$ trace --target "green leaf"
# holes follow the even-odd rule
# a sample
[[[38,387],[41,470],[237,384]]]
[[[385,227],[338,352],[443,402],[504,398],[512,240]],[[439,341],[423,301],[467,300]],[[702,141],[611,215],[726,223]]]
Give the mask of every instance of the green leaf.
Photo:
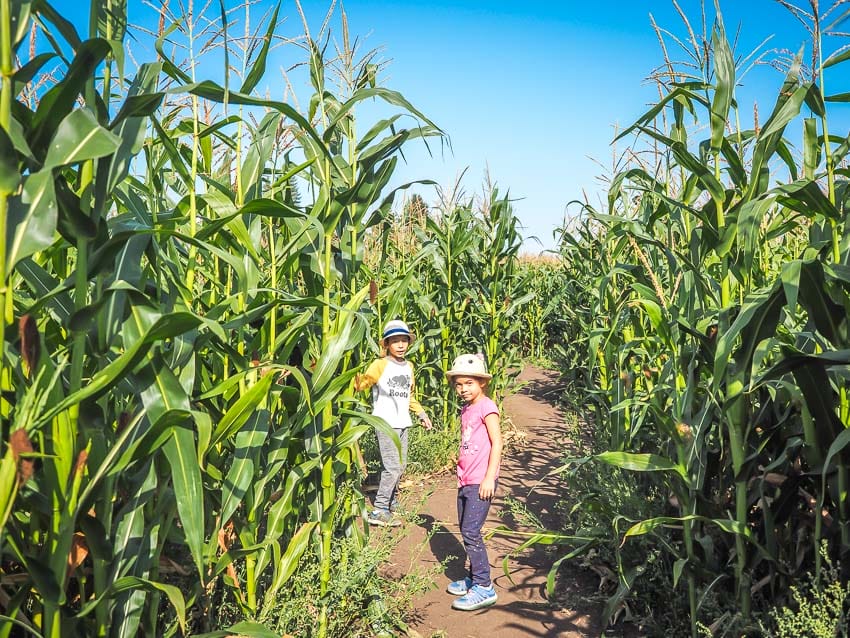
[[[162,101],[164,94],[155,91],[162,67],[161,63],[145,63],[139,68],[128,91],[128,96],[109,128],[121,139],[120,146],[111,159],[108,178],[106,181],[107,191],[112,193],[116,186],[127,177],[132,160],[142,148],[149,117],[153,116],[155,109]]]
[[[623,543],[630,537],[647,534],[661,526],[692,521],[701,521],[715,525],[724,532],[732,534],[739,534],[748,539],[752,537],[752,532],[748,527],[735,520],[729,519],[712,519],[704,516],[694,515],[689,515],[682,517],[657,517],[638,522],[629,528],[624,535]]]
[[[94,374],[80,389],[51,406],[34,422],[33,427],[38,428],[71,406],[88,399],[97,397],[122,381],[124,372],[137,364],[148,351],[154,342],[181,334],[198,326],[201,322],[200,318],[188,312],[177,312],[157,318],[147,330],[110,363]]]
[[[108,127],[114,129],[127,119],[139,117],[147,117],[154,114],[161,104],[166,93],[160,92],[144,93],[134,95],[129,95],[124,102],[113,120]]]
[[[800,276],[799,301],[805,308],[820,333],[836,348],[841,348],[849,345],[847,339],[847,314],[844,306],[832,301],[828,291],[823,266],[819,260],[809,260],[802,263]]]
[[[822,483],[822,488],[820,498],[819,512],[822,509],[825,495],[829,493],[827,486],[827,479],[829,472],[829,468],[834,458],[850,445],[850,428],[846,428],[839,431],[839,432],[830,445],[824,462],[821,479]]]
[[[684,568],[688,562],[688,558],[680,558],[675,561],[673,568],[673,588],[675,589],[678,585],[678,581],[680,580],[682,572]]]
[[[785,128],[800,112],[801,107],[808,93],[809,88],[806,84],[798,87],[785,99],[780,98],[777,103],[777,108],[773,113],[760,132],[758,137],[765,138],[774,134],[781,134]]]
[[[282,556],[276,557],[274,579],[267,595],[270,595],[280,589],[289,579],[295,571],[302,556],[309,545],[310,537],[314,530],[317,524],[316,522],[308,522],[303,524],[290,540]]]
[[[41,307],[46,305],[54,312],[61,323],[66,322],[74,311],[74,304],[69,292],[70,288],[69,284],[61,284],[43,268],[37,264],[30,258],[25,258],[18,263],[17,271],[24,279],[29,287],[31,287],[38,301],[27,310],[30,314],[34,313]]]
[[[109,131],[99,125],[93,114],[89,109],[83,108],[71,112],[59,125],[50,144],[44,164],[44,170],[106,156],[116,151],[120,144],[120,139]]]
[[[547,575],[546,588],[547,594],[550,599],[555,597],[556,576],[561,564],[565,561],[571,560],[586,553],[591,548],[598,544],[598,541],[594,539],[584,544],[561,557],[553,563],[549,570]]]
[[[832,390],[825,363],[817,359],[809,358],[805,365],[793,367],[792,372],[795,380],[805,400],[807,406],[816,424],[816,432],[821,450],[844,429],[836,409],[837,405],[837,397]]]
[[[777,149],[782,149],[782,136],[785,126],[797,116],[808,91],[806,87],[799,86],[799,77],[802,60],[802,50],[794,58],[787,73],[770,117],[760,132],[752,155],[750,189],[750,198],[760,193],[763,183],[762,176]],[[791,166],[795,165],[792,158]]]
[[[761,197],[754,200],[747,201],[742,205],[738,215],[738,223],[731,228],[737,228],[737,234],[740,240],[739,244],[743,252],[744,272],[751,272],[755,258],[760,246],[759,233],[762,222],[774,203],[771,197]]]
[[[96,606],[105,600],[123,592],[142,589],[154,592],[164,593],[175,610],[178,622],[184,633],[186,632],[186,611],[185,600],[179,588],[175,586],[162,583],[143,578],[132,576],[125,576],[112,583],[99,597],[83,606],[77,614],[78,618],[84,617],[93,611]]]
[[[850,102],[850,92],[843,93],[827,96],[824,98],[826,102],[843,103]]]
[[[10,195],[16,191],[20,182],[21,177],[18,169],[17,156],[13,143],[11,139],[4,128],[0,126],[0,196],[6,196]]]
[[[255,474],[260,468],[260,454],[269,432],[269,417],[267,411],[258,412],[254,411],[245,427],[238,432],[235,438],[232,464],[222,485],[222,491],[220,517],[220,526],[224,527],[243,499],[249,488],[256,480]]]
[[[609,451],[596,455],[594,458],[610,465],[634,471],[672,471],[678,474],[687,481],[687,472],[683,466],[659,455],[647,453],[633,453],[613,451]]]
[[[820,146],[818,142],[817,118],[804,118],[803,142],[804,178],[812,181],[815,177],[815,172],[820,162]]]
[[[836,221],[841,219],[841,214],[823,192],[817,182],[804,180],[800,180],[789,184],[776,187],[774,191],[780,193],[777,197],[777,201],[789,208],[805,215],[810,218],[815,218],[822,216]]]
[[[256,198],[245,204],[238,212],[239,215],[254,214],[272,218],[285,219],[304,218],[306,213],[285,203],[263,198]]]
[[[343,312],[339,314],[336,328],[334,333],[328,335],[326,345],[316,364],[312,378],[312,384],[315,391],[319,392],[329,383],[336,374],[344,353],[357,344],[361,343],[365,334],[366,325],[358,315],[357,311],[365,301],[369,293],[368,283],[349,299]]]
[[[197,634],[194,638],[231,638],[235,636],[247,638],[280,638],[280,633],[268,629],[263,625],[259,623],[248,621],[242,621],[226,629],[202,634]]]
[[[17,0],[11,3],[11,15],[8,16],[10,24],[10,34],[12,39],[11,46],[13,50],[17,47],[29,31],[31,11],[32,9],[32,0]]]
[[[277,24],[277,19],[280,7],[280,3],[278,2],[269,21],[266,33],[262,41],[262,45],[258,54],[239,91],[244,94],[250,94],[257,85],[265,72],[268,52],[273,39]]]
[[[54,25],[59,32],[73,49],[77,50],[82,45],[82,41],[76,29],[73,24],[62,16],[53,8],[49,2],[43,0],[38,2],[38,12],[40,16],[45,18]],[[20,38],[26,33],[27,24],[19,24],[18,27]],[[30,5],[31,2],[26,1],[21,4]]]
[[[18,463],[13,454],[11,447],[7,446],[6,450],[0,462],[0,529],[3,529],[12,511],[13,504],[18,491],[17,471]]]
[[[123,42],[125,36],[127,25],[127,0],[101,0],[97,18],[98,36],[108,40],[119,42]]]
[[[763,339],[773,335],[782,309],[785,303],[784,291],[778,280],[769,290],[752,293],[746,297],[740,312],[729,329],[720,335],[715,352],[713,386],[718,389],[724,381],[731,354],[739,336],[743,335],[741,346],[736,357],[740,370],[748,369],[752,355],[758,345]]]
[[[710,112],[711,136],[711,150],[717,152],[721,149],[733,96],[735,84],[735,62],[726,35],[722,20],[719,13],[712,37],[712,43],[715,78],[715,89]]]
[[[850,365],[850,349],[826,352],[815,355],[807,354],[786,346],[782,348],[783,358],[760,377],[758,383],[780,378],[784,375],[801,367],[813,365],[825,367],[842,366]]]
[[[382,87],[374,88],[363,88],[356,90],[346,102],[342,104],[327,127],[324,136],[324,140],[330,140],[337,126],[358,103],[368,99],[379,98],[387,103],[401,108],[413,115],[433,129],[435,135],[444,135],[443,131],[420,111],[413,106],[401,93]],[[361,152],[363,148],[383,130],[394,122],[398,118],[394,117],[389,120],[383,120],[373,127],[358,143],[357,152]]]
[[[24,631],[21,635],[31,634],[37,638],[43,638],[43,635],[40,633],[29,624],[15,618],[3,615],[0,615],[0,620],[20,628]]]
[[[802,262],[799,260],[794,260],[783,264],[780,276],[786,300],[786,306],[789,312],[793,314],[796,312],[799,292],[800,276],[802,268]]]
[[[845,61],[850,58],[850,49],[839,49],[828,57],[823,63],[823,68],[825,69],[837,64],[841,63]]]
[[[61,80],[42,97],[32,122],[31,132],[28,139],[31,148],[37,151],[48,148],[57,126],[66,116],[72,112],[77,104],[77,97],[85,92],[86,85],[111,49],[110,44],[101,39],[93,39],[82,43],[76,51],[76,56]]]
[[[635,123],[628,127],[615,137],[613,141],[615,142],[632,133],[636,130],[643,132],[647,132],[646,125],[652,123],[656,118],[664,109],[669,102],[674,101],[680,102],[683,101],[689,105],[692,100],[709,107],[707,100],[695,91],[707,89],[710,85],[699,83],[694,83],[693,85],[685,86],[676,86],[673,90],[668,93],[648,111],[641,116]],[[692,111],[692,106],[688,109]]]
[[[297,124],[302,134],[308,137],[302,138],[302,142],[313,141],[322,156],[333,162],[333,158],[322,142],[321,138],[315,129],[301,113],[290,105],[285,103],[251,96],[236,92],[229,92],[226,96],[227,101],[232,104],[240,104],[248,106],[259,106],[276,110]],[[174,94],[182,94],[187,93],[221,103],[225,102],[225,93],[222,87],[211,81],[204,81],[196,83],[191,83],[188,77],[184,80],[187,84],[169,90],[168,92]]]
[[[53,243],[57,225],[58,213],[57,202],[52,172],[45,170],[29,175],[24,183],[22,195],[12,197],[9,201],[9,216],[7,230],[7,257],[6,272],[11,272],[20,260],[48,247]]]
[[[183,529],[186,543],[194,559],[201,583],[205,583],[204,556],[205,533],[204,520],[204,493],[200,469],[195,449],[195,438],[192,430],[185,427],[175,427],[172,435],[164,446],[164,451],[169,463],[177,509]]]
[[[210,445],[213,446],[228,438],[241,429],[258,407],[266,398],[274,378],[275,374],[267,374],[262,377],[243,394],[237,400],[227,411],[219,422],[214,431]]]
[[[170,34],[177,29],[184,20],[180,18],[167,27],[163,32],[156,40],[154,46],[163,64],[163,69],[165,73],[176,80],[187,84],[192,82],[191,76],[175,65],[172,61],[172,56],[164,51],[164,44]]]
[[[278,541],[286,531],[286,518],[295,508],[294,500],[298,487],[304,485],[311,472],[319,468],[319,458],[314,458],[295,466],[288,471],[283,488],[277,499],[271,506],[266,520],[267,524],[265,532],[264,547],[258,554],[257,565],[260,572],[266,567],[270,559],[268,547],[275,547]]]

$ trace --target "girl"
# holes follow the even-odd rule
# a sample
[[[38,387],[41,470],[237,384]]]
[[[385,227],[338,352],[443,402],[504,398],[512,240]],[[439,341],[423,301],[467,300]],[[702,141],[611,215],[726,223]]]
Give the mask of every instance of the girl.
[[[382,345],[387,355],[374,361],[363,374],[355,378],[355,390],[360,391],[372,388],[373,415],[383,418],[395,431],[401,443],[401,456],[392,438],[380,430],[376,430],[382,466],[379,488],[374,501],[374,508],[368,515],[367,519],[370,524],[382,526],[397,526],[402,522],[391,513],[395,508],[398,485],[407,461],[408,431],[412,424],[410,411],[415,412],[425,428],[431,430],[432,424],[421,405],[413,396],[414,382],[413,367],[404,357],[415,337],[405,322],[393,319],[386,324],[382,333]]]
[[[484,392],[488,381],[493,377],[488,373],[482,355],[465,354],[455,358],[452,368],[445,373],[464,403],[461,413],[461,441],[457,468],[458,486],[458,519],[462,538],[469,561],[469,576],[449,584],[447,591],[458,597],[451,606],[456,609],[470,611],[493,605],[498,598],[490,577],[490,564],[481,533],[497,484],[502,448],[499,413],[496,405]]]

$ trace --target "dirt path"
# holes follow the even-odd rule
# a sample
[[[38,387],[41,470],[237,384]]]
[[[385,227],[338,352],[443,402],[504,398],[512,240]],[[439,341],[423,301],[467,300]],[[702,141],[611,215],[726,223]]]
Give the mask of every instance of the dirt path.
[[[545,578],[554,556],[541,546],[511,558],[509,564],[513,585],[504,573],[501,561],[521,544],[521,539],[495,536],[486,542],[499,599],[494,607],[474,612],[462,612],[451,609],[452,597],[444,591],[448,583],[466,574],[461,558],[449,560],[446,571],[437,575],[437,587],[416,600],[410,625],[419,635],[452,638],[503,638],[529,636],[574,638],[599,635],[598,607],[588,599],[595,589],[596,579],[584,572],[567,573],[559,588],[559,601],[572,601],[554,604],[547,601],[545,594]],[[544,525],[556,525],[558,518],[555,510],[559,486],[556,478],[539,480],[560,463],[560,455],[568,443],[562,417],[554,404],[558,392],[554,374],[527,367],[520,378],[526,384],[521,391],[505,400],[504,411],[525,439],[510,447],[503,460],[498,493],[490,512],[485,531],[503,525],[521,531],[534,531],[519,524],[509,512],[504,499],[507,495],[524,504]],[[398,546],[387,572],[399,574],[413,562],[427,569],[435,568],[449,557],[465,557],[458,530],[456,515],[456,482],[453,476],[444,476],[426,488],[433,488],[433,492],[420,510],[419,517],[423,522],[418,526],[411,524],[399,529],[405,536]],[[421,546],[434,527],[438,528],[431,537],[427,548]]]

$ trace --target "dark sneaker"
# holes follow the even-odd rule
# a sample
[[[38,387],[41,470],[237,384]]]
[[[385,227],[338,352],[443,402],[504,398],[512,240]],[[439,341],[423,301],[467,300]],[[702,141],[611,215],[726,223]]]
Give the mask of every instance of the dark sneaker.
[[[492,585],[489,587],[484,587],[480,585],[474,584],[465,595],[453,601],[452,606],[453,608],[464,611],[472,611],[493,605],[497,600],[497,595],[495,589]]]
[[[472,579],[468,577],[464,578],[464,579],[452,582],[447,587],[447,593],[457,596],[464,596],[472,586]]]
[[[388,510],[378,509],[374,509],[367,515],[367,520],[370,524],[380,526],[398,526],[403,523]]]

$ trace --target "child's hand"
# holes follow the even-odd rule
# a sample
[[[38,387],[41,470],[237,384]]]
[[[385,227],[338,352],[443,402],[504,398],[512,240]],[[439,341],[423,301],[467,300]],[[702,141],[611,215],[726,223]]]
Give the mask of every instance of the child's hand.
[[[432,428],[432,423],[430,419],[427,415],[427,414],[421,414],[420,416],[420,420],[422,424],[423,427],[427,430],[431,430]]]
[[[495,480],[491,479],[485,478],[481,483],[479,487],[479,498],[483,500],[491,500],[494,495],[495,491]]]

